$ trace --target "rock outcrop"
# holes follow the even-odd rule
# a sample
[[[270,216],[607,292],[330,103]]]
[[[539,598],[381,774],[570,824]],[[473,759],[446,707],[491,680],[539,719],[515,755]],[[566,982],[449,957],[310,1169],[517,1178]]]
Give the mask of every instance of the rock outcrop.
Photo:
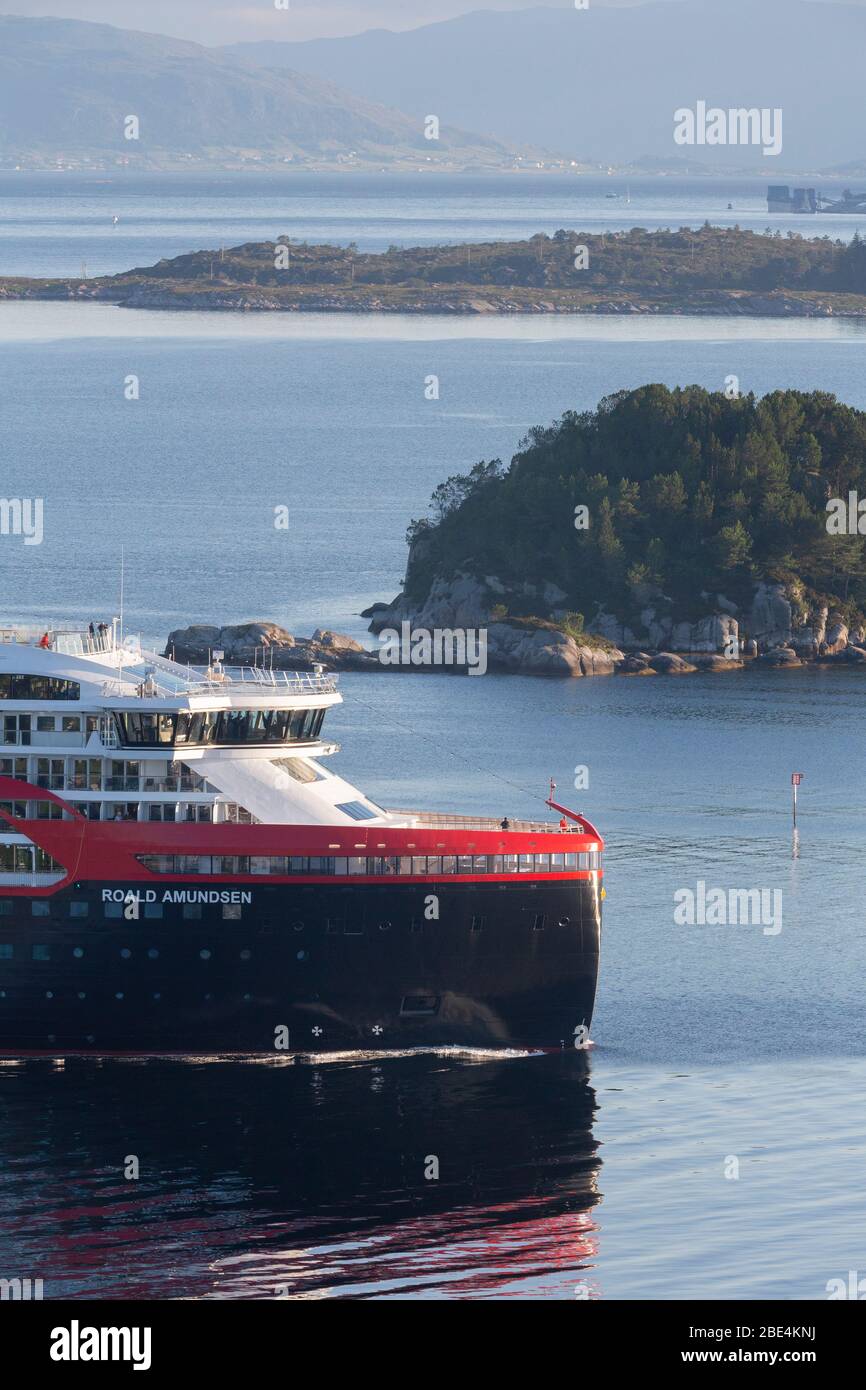
[[[651,658],[649,664],[652,669],[661,674],[675,675],[693,673],[697,668],[677,654],[669,652],[660,652]]]
[[[182,664],[208,666],[214,651],[223,651],[223,666],[232,667],[259,665],[281,670],[310,670],[316,663],[329,670],[344,669],[382,669],[376,656],[350,637],[320,628],[310,638],[297,638],[276,624],[264,621],[229,626],[195,625],[169,633],[164,654]]]
[[[803,664],[794,649],[789,646],[779,645],[761,654],[757,659],[757,664],[769,667],[798,667]]]

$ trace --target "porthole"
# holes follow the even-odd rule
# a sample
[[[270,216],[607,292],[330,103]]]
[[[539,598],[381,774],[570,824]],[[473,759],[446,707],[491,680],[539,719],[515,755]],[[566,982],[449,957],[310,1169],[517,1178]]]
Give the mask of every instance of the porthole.
[[[296,932],[300,932],[304,930],[304,925],[303,921],[295,921],[293,924],[293,930]]]
[[[51,991],[46,991],[45,997],[50,1000],[54,998],[54,993]]]
[[[251,951],[248,949],[242,949],[239,954],[241,960],[248,961],[251,957]]]
[[[131,950],[128,948],[122,948],[120,951],[121,958],[127,960],[131,958],[132,954]]]
[[[200,958],[203,960],[207,960],[211,958],[212,952],[208,948],[203,948],[199,953]]]
[[[124,999],[124,992],[116,992],[114,996],[116,1000],[121,1001]]]
[[[82,1001],[86,998],[86,992],[78,992],[77,998]]]
[[[379,930],[384,932],[390,930],[391,926],[391,922],[386,920],[379,923]]]
[[[214,996],[210,993],[206,993],[203,997],[205,1002],[211,1002]]]
[[[297,957],[296,957],[298,961],[305,961],[309,959],[309,952],[305,950],[301,950],[297,952]]]
[[[244,1002],[250,1002],[252,996],[248,993],[244,993],[243,998]]]
[[[95,1043],[95,1035],[87,1035],[85,1040],[89,1044]]]
[[[162,996],[158,991],[152,995],[153,1001],[160,1001]]]
[[[83,948],[77,947],[74,948],[72,953],[74,958],[79,959],[83,958],[85,953]]]
[[[156,959],[159,957],[159,953],[158,949],[154,948],[149,948],[147,952],[148,959]]]
[[[558,926],[563,928],[570,926],[570,917],[564,916],[559,918],[558,922]]]

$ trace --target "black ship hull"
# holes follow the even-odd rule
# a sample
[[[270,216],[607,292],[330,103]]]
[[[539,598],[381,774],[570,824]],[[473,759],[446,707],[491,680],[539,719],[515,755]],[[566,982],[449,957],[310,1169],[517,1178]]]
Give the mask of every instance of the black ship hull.
[[[225,884],[195,881],[117,886],[80,883],[56,893],[37,907],[27,895],[0,897],[0,1052],[5,1055],[95,1053],[307,1053],[451,1046],[571,1050],[586,1037],[592,1017],[599,961],[600,879],[595,876],[482,883],[288,884],[227,889]]]

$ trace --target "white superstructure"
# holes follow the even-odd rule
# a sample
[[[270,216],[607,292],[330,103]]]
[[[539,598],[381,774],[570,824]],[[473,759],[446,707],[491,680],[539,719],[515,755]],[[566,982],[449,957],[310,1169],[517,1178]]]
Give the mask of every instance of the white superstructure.
[[[103,820],[242,822],[306,825],[394,824],[395,820],[322,763],[338,748],[321,735],[325,711],[342,701],[333,675],[277,672],[261,668],[227,669],[217,662],[205,671],[186,667],[142,649],[137,639],[116,642],[117,622],[89,630],[0,627],[0,774],[52,791],[88,818]],[[59,805],[46,801],[8,809],[25,818],[62,816]],[[0,874],[13,868],[8,849],[22,842],[0,829]]]

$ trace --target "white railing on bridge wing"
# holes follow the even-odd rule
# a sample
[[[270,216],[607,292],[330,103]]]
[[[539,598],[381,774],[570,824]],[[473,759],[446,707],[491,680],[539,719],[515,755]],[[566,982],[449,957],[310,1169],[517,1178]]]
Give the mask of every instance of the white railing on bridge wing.
[[[16,625],[0,626],[0,643],[38,646],[47,632],[51,650],[68,655],[93,655],[115,651],[113,630],[109,626],[104,633],[96,632],[92,638],[88,630],[77,627],[59,627],[52,625]]]
[[[337,677],[332,674],[318,675],[306,672],[266,671],[259,668],[225,668],[222,678],[202,678],[196,673],[192,673],[183,693],[193,695],[222,693],[293,694],[334,692],[337,687]]]
[[[389,809],[387,815],[411,821],[419,828],[460,829],[483,831],[499,831],[504,829],[526,833],[557,833],[560,825],[556,821],[540,822],[529,821],[508,817],[508,827],[503,827],[500,820],[490,817],[479,817],[454,814],[398,809]]]

